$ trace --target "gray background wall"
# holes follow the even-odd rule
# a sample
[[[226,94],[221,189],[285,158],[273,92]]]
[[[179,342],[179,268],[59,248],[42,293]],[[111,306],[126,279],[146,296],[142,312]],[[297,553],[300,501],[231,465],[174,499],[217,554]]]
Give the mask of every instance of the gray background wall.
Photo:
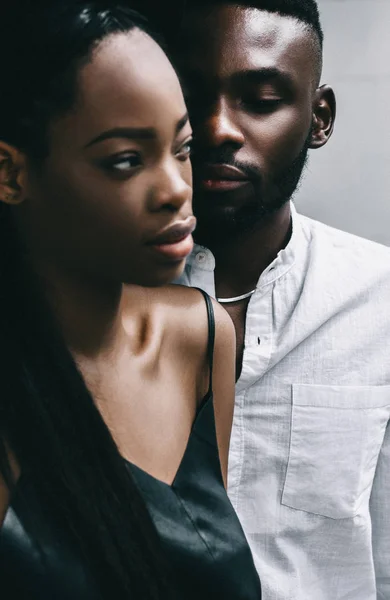
[[[295,199],[300,212],[334,226],[385,244],[390,245],[390,0],[319,0],[325,36],[323,83],[329,83],[334,87],[338,102],[338,109],[335,131],[327,146],[310,154],[310,160],[302,186]]]

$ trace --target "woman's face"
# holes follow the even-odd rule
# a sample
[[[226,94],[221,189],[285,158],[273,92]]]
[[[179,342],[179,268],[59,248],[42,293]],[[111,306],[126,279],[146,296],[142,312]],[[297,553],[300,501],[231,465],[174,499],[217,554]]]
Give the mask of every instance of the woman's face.
[[[42,167],[29,173],[28,198],[23,204],[23,222],[35,255],[57,268],[63,268],[78,275],[111,281],[153,286],[167,283],[180,274],[186,257],[192,248],[192,232],[195,222],[192,212],[192,177],[189,153],[191,131],[179,82],[172,66],[159,46],[142,31],[111,35],[95,49],[91,62],[80,68],[76,103],[69,113],[53,121],[49,129],[49,154]]]

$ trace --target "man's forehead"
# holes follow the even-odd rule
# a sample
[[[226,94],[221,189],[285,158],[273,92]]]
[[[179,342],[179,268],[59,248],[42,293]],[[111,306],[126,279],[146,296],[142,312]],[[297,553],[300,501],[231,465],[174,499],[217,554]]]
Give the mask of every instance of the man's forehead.
[[[276,67],[286,71],[312,67],[310,58],[315,51],[315,36],[306,24],[292,17],[280,15],[276,13],[234,5],[224,5],[208,9],[194,9],[187,16],[184,26],[185,53],[187,65],[199,71],[223,67],[227,72],[243,68]]]

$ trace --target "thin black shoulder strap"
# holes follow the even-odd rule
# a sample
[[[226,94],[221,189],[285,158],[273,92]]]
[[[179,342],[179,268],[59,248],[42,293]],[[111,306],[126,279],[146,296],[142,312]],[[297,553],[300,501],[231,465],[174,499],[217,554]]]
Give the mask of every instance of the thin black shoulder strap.
[[[209,295],[203,290],[199,288],[195,288],[201,292],[204,298],[206,303],[208,322],[208,336],[207,355],[209,370],[209,386],[208,390],[207,395],[211,394],[213,385],[212,383],[213,377],[213,362],[214,356],[215,334],[215,321],[214,310],[212,302]]]

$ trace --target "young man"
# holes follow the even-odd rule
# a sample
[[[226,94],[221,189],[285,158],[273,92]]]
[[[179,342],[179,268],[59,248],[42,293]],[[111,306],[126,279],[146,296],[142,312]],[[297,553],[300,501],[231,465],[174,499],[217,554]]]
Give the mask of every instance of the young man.
[[[390,600],[390,310],[390,249],[336,230],[299,215],[290,201],[305,164],[308,150],[322,147],[331,135],[336,114],[333,90],[321,84],[322,32],[315,0],[260,0],[251,2],[207,1],[188,2],[181,28],[171,45],[183,82],[195,135],[194,162],[195,210],[198,217],[197,244],[181,282],[204,289],[223,303],[234,322],[237,334],[237,395],[230,454],[229,492],[250,542],[262,582],[264,600]]]

